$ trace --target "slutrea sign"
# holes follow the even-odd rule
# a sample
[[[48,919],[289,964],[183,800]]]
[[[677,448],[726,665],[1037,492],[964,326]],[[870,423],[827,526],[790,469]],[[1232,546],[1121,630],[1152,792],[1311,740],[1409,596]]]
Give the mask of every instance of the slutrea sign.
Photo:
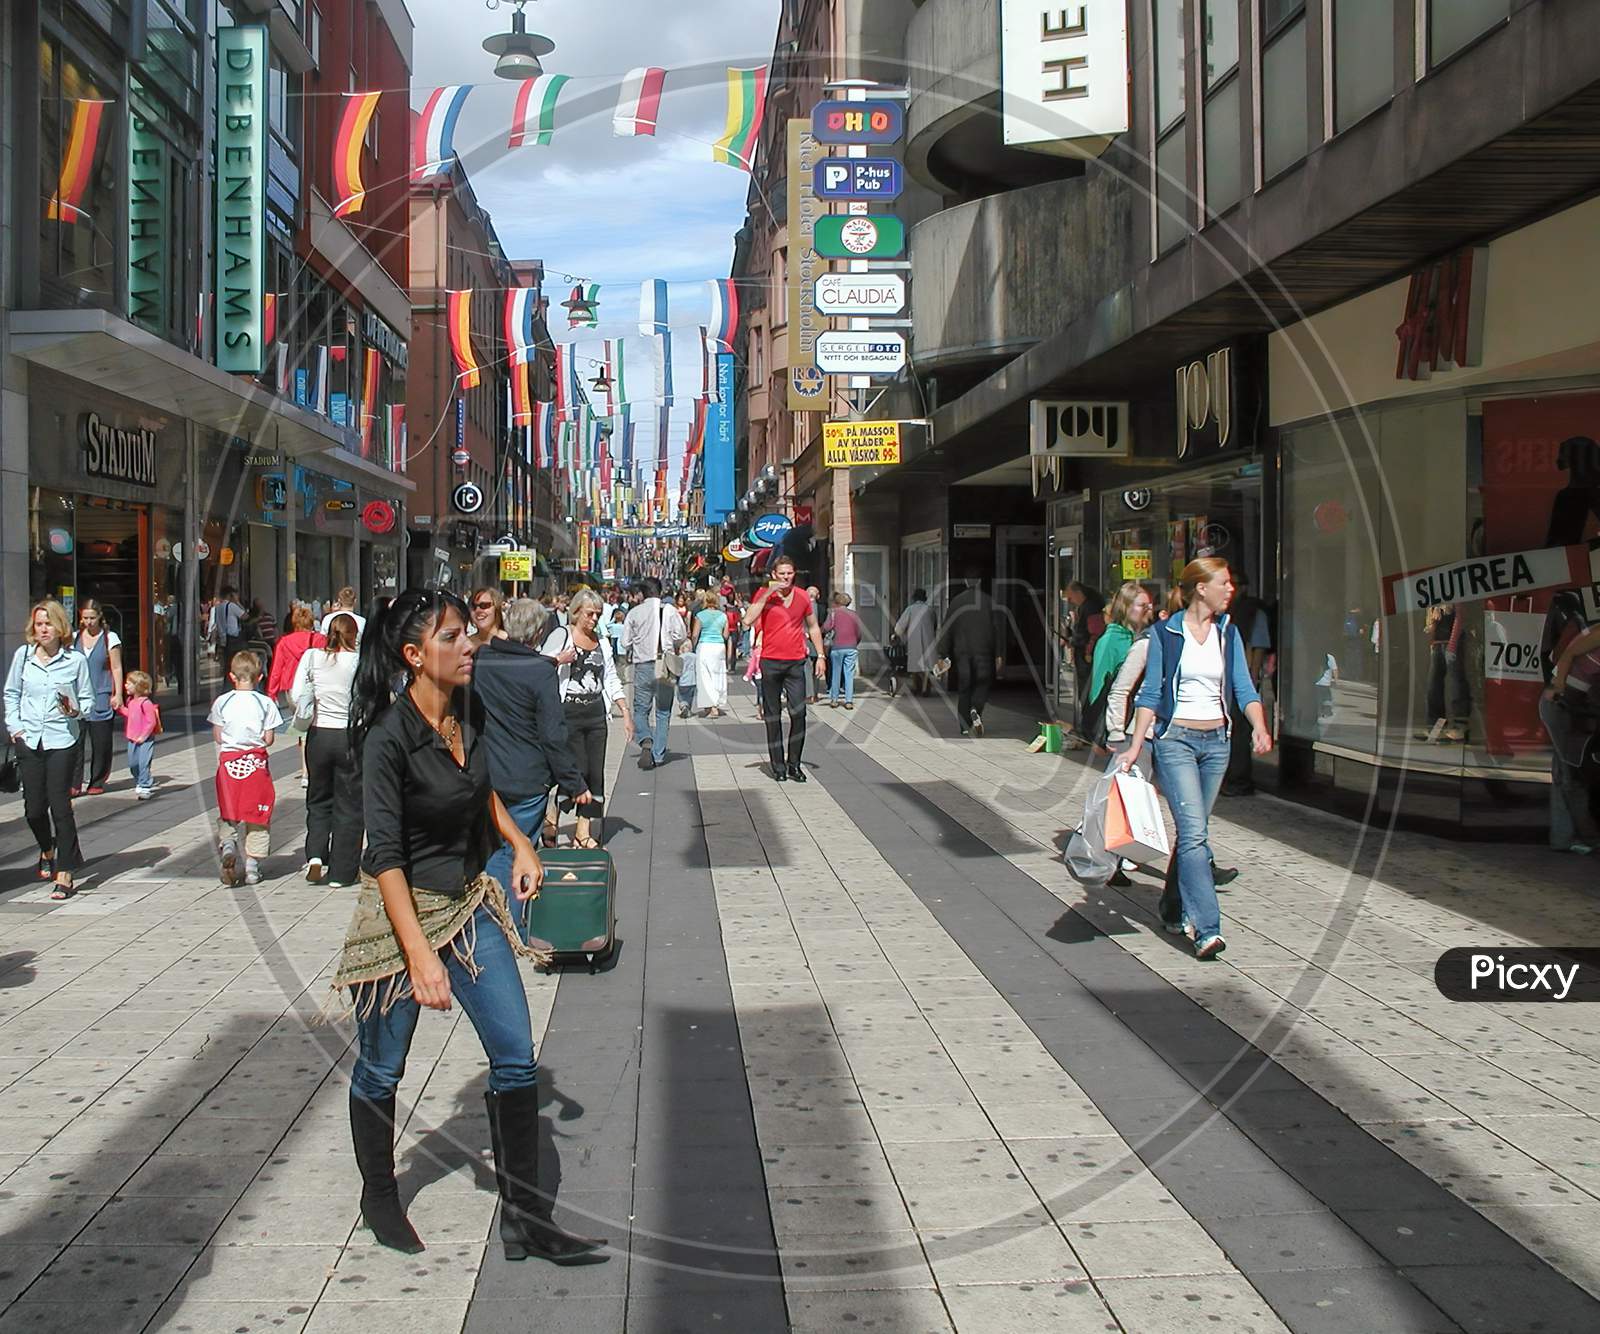
[[[1595,576],[1590,567],[1596,562],[1587,545],[1576,545],[1475,557],[1427,569],[1386,576],[1384,580],[1385,612],[1392,615],[1403,611],[1422,610],[1445,603],[1466,603],[1501,597],[1524,595],[1540,589],[1589,584]]]
[[[156,431],[146,427],[120,428],[105,422],[96,412],[83,414],[80,426],[84,455],[84,470],[86,474],[135,486],[152,488],[156,486]]]
[[[264,329],[265,211],[268,37],[265,25],[238,25],[217,31],[216,195],[215,200],[216,244],[216,363],[221,370],[257,374],[265,367]]]

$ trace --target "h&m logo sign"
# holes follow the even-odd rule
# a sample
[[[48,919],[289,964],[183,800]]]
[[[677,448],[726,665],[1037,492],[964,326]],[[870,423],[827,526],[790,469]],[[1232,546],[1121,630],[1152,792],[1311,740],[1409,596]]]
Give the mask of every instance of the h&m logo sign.
[[[1402,323],[1395,329],[1398,343],[1396,379],[1419,381],[1430,379],[1432,372],[1478,366],[1482,363],[1483,313],[1488,247],[1465,248],[1414,273],[1410,280]]]
[[[1233,363],[1231,346],[1209,353],[1204,362],[1197,360],[1176,370],[1177,423],[1177,459],[1184,459],[1198,436],[1214,435],[1214,444],[1217,449],[1225,448],[1231,439],[1233,408]]]

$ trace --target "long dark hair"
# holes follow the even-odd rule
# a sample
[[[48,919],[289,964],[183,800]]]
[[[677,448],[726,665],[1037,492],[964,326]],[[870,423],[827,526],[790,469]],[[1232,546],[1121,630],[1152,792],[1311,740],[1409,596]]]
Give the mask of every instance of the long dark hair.
[[[445,611],[454,610],[466,625],[471,623],[466,605],[458,595],[438,589],[418,588],[405,591],[370,621],[361,639],[360,654],[351,694],[349,737],[354,753],[359,760],[368,733],[398,696],[408,688],[412,674],[403,654],[404,645],[420,645]]]

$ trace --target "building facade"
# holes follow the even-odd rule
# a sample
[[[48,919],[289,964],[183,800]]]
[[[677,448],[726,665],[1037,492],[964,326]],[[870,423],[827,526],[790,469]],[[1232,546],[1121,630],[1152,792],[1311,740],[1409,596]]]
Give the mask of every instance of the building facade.
[[[850,525],[830,562],[885,579],[890,609],[968,569],[991,581],[1009,616],[1007,667],[1036,681],[1043,711],[1072,716],[1072,680],[1056,644],[1070,580],[1110,591],[1137,578],[1163,599],[1184,563],[1200,553],[1225,556],[1269,610],[1268,698],[1280,747],[1256,778],[1322,802],[1462,833],[1538,833],[1548,794],[1549,752],[1537,715],[1538,669],[1524,661],[1562,587],[1540,574],[1496,584],[1505,557],[1578,546],[1600,533],[1590,487],[1594,350],[1582,239],[1600,170],[1591,148],[1600,125],[1600,55],[1581,37],[1593,8],[1561,0],[1146,0],[1081,6],[1084,23],[1101,38],[1087,64],[1050,60],[1084,35],[1057,22],[1057,8],[1013,0],[927,0],[895,22],[846,31],[842,68],[867,51],[907,83],[907,171],[933,196],[909,196],[898,209],[910,227],[911,367],[871,415],[931,418],[897,466],[833,479],[849,498]],[[1448,655],[1434,637],[1445,615],[1460,626]],[[1406,575],[1446,570],[1422,590]]]
[[[204,603],[228,585],[280,617],[293,597],[325,598],[346,581],[369,593],[396,588],[406,484],[350,415],[335,417],[331,395],[296,392],[306,370],[320,368],[330,337],[306,296],[313,194],[305,119],[322,43],[350,16],[308,4],[287,10],[184,0],[146,4],[21,0],[7,7],[3,35],[5,105],[0,111],[6,191],[0,213],[3,409],[0,413],[0,637],[17,643],[29,600],[51,595],[72,609],[93,597],[123,641],[125,667],[150,670],[163,688],[198,697],[220,675],[220,664],[199,650]],[[366,7],[367,41],[389,53],[384,78],[409,64],[410,21],[401,5]],[[248,148],[218,144],[224,82],[263,109],[233,130],[262,137]],[[323,253],[322,282],[351,284],[351,259]],[[218,194],[210,164],[219,150],[235,171],[230,194]],[[371,401],[376,417],[404,399],[399,377]],[[328,537],[325,559],[300,562],[301,537]],[[220,74],[216,53],[237,38],[240,46]],[[217,296],[221,273],[242,287]],[[241,213],[241,193],[259,201]]]

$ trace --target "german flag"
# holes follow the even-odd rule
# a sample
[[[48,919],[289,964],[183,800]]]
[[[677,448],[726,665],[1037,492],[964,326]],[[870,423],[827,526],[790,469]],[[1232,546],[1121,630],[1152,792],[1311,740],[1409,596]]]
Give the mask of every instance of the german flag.
[[[72,124],[59,178],[57,191],[48,204],[46,217],[51,220],[75,223],[88,220],[88,215],[80,208],[92,175],[98,148],[104,109],[109,103],[104,100],[76,99],[74,106]]]
[[[333,211],[335,217],[346,217],[359,213],[363,207],[366,190],[361,173],[363,146],[368,127],[376,109],[380,92],[347,93],[343,100],[343,109],[333,155],[334,191],[338,201]]]
[[[477,388],[481,381],[480,369],[471,344],[471,316],[473,289],[448,290],[447,297],[447,321],[451,346],[457,371],[458,385],[464,388]]]

